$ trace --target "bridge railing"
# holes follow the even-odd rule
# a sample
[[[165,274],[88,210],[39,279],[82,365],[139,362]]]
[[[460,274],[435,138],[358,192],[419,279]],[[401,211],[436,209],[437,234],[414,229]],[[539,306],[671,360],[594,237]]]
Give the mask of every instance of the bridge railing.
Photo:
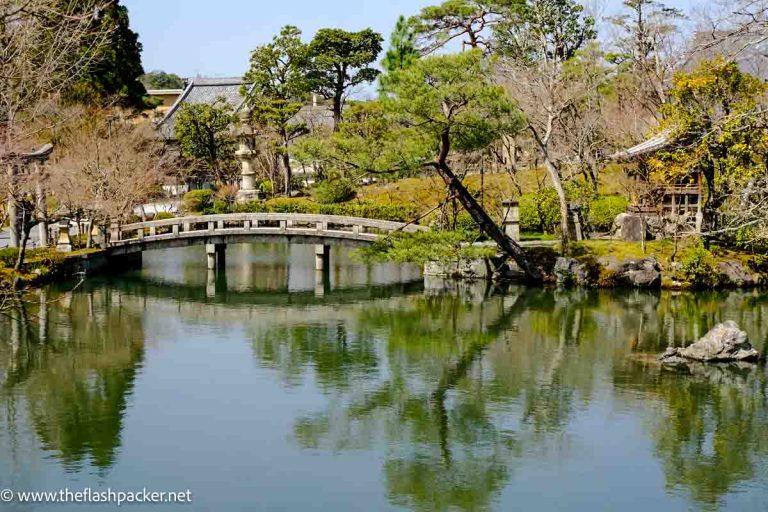
[[[424,230],[424,226],[381,220],[353,217],[310,214],[272,213],[249,213],[247,214],[230,214],[183,217],[123,225],[113,224],[110,228],[109,244],[114,246],[147,241],[203,236],[257,234],[310,235],[333,238],[348,238],[366,241],[372,241],[385,234],[400,230],[410,232]]]

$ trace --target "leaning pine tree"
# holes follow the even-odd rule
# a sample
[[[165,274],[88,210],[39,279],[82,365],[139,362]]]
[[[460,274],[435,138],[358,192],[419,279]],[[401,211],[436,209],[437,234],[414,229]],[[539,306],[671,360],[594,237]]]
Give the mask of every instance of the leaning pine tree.
[[[419,163],[420,167],[435,170],[454,193],[480,229],[500,247],[503,252],[517,263],[531,281],[541,281],[540,272],[527,257],[523,249],[506,235],[467,189],[450,167],[450,157],[455,152],[481,151],[503,136],[520,130],[524,124],[521,114],[507,97],[503,88],[493,83],[491,64],[478,49],[453,55],[432,56],[418,60],[408,67],[388,74],[383,102],[387,111],[394,117],[401,142],[392,148],[412,148],[420,144],[428,149],[430,155]],[[407,139],[419,141],[419,144],[408,143]]]

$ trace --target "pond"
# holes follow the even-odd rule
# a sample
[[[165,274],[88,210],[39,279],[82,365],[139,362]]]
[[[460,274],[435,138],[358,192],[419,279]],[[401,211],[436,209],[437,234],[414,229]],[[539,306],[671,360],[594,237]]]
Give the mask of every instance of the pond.
[[[335,251],[329,276],[317,278],[311,246],[245,245],[230,248],[225,272],[209,276],[202,247],[145,253],[143,267],[111,276],[53,286],[31,295],[12,319],[0,318],[0,489],[47,491],[92,489],[176,491],[190,489],[192,501],[187,510],[706,510],[764,510],[768,499],[768,410],[765,367],[696,367],[674,370],[660,368],[650,356],[701,336],[720,320],[735,319],[762,353],[768,346],[768,295],[740,292],[688,294],[605,291],[564,291],[423,281],[415,267],[361,266]],[[1,504],[2,510],[41,510],[45,505]],[[58,505],[56,510],[79,510],[83,505]],[[133,504],[130,510],[150,510],[158,506]],[[109,506],[91,505],[89,510],[109,510]]]

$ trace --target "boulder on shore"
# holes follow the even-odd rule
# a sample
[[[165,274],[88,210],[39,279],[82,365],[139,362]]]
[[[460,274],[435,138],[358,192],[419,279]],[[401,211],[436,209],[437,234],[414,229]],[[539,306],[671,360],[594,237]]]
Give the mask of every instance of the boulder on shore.
[[[743,264],[738,261],[729,260],[720,262],[716,265],[724,285],[735,287],[754,287],[759,285],[760,279],[759,275],[755,275],[751,273],[745,268]]]
[[[652,289],[660,289],[662,278],[661,268],[658,261],[653,258],[631,259],[620,262],[613,256],[600,258],[598,261],[613,277],[613,282],[618,285],[631,288]]]
[[[759,360],[759,352],[747,341],[747,335],[734,321],[727,321],[716,326],[698,341],[684,348],[670,348],[658,358],[665,364],[679,364],[691,361],[712,362],[732,362],[736,361],[753,362]]]
[[[555,264],[553,271],[557,281],[558,285],[566,287],[571,286],[586,287],[590,285],[590,278],[588,266],[584,263],[572,258],[562,257],[558,257]]]

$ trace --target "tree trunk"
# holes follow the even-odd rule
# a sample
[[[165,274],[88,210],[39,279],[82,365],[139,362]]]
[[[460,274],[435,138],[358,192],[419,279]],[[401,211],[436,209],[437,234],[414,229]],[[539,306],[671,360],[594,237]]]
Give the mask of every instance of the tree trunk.
[[[19,241],[20,235],[18,227],[18,210],[15,196],[14,196],[16,189],[16,170],[13,164],[9,164],[7,169],[8,181],[7,211],[8,221],[10,229],[10,234],[9,247],[19,247]]]
[[[561,220],[561,237],[563,249],[565,253],[570,238],[569,227],[569,209],[559,170],[549,155],[548,149],[534,128],[529,126],[531,132],[533,133],[535,141],[541,152],[548,173],[553,186],[558,196],[560,208]]]
[[[333,131],[338,132],[340,124],[342,120],[342,94],[338,93],[333,97],[333,110],[332,108],[333,116]]]
[[[91,217],[91,220],[87,223],[88,228],[86,238],[86,248],[89,249],[93,247],[93,225],[94,227],[93,217]]]
[[[21,231],[21,237],[18,256],[14,268],[15,273],[12,284],[12,290],[17,290],[20,278],[19,274],[24,263],[26,255],[26,248],[30,232],[35,223],[28,222],[26,217],[27,213],[25,208],[22,208]]]
[[[284,170],[285,182],[284,190],[286,197],[290,198],[291,190],[292,170],[290,162],[290,156],[287,151],[287,147],[285,147],[282,156],[282,162]]]
[[[38,226],[39,240],[41,247],[47,247],[49,243],[48,236],[48,213],[45,189],[42,182],[42,171],[39,165],[37,168],[36,193],[36,208],[39,213],[41,220]]]
[[[530,282],[539,283],[543,280],[540,272],[528,258],[521,246],[508,237],[491,218],[451,170],[446,161],[450,150],[450,135],[446,130],[441,137],[441,150],[436,167],[447,186],[457,194],[459,200],[481,230],[488,236],[495,241],[504,253],[515,261],[523,271]]]
[[[705,234],[704,239],[705,246],[709,246],[709,238],[705,233],[717,231],[718,227],[717,211],[722,201],[715,197],[715,171],[714,164],[708,158],[702,168],[702,173],[706,182],[707,194],[702,209],[702,222],[701,231]]]

